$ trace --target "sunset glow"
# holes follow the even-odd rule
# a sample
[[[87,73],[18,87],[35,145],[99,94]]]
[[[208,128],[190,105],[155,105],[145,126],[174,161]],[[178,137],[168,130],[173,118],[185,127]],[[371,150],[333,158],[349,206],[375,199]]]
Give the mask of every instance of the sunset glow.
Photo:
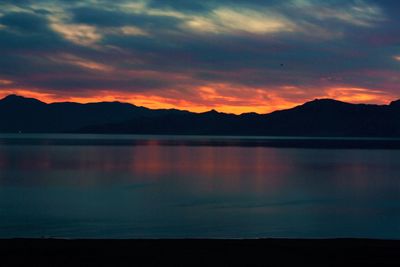
[[[220,95],[210,88],[199,88],[195,90],[200,92],[201,98],[196,101],[188,101],[153,95],[123,93],[104,91],[97,95],[89,96],[65,96],[55,95],[51,93],[42,93],[28,90],[18,89],[5,90],[0,93],[0,99],[8,95],[15,94],[38,99],[45,103],[64,102],[90,103],[99,102],[111,102],[116,101],[128,103],[153,109],[173,109],[188,110],[194,112],[205,112],[213,109],[221,112],[239,114],[253,112],[261,114],[268,113],[277,110],[288,109],[313,99],[300,98],[296,101],[291,102],[277,96],[263,98],[263,93],[246,98],[245,102],[241,96],[228,96]],[[316,98],[331,98],[346,102],[353,103],[386,104],[390,103],[396,97],[384,92],[370,90],[359,88],[333,88],[326,90],[326,94],[317,96]]]

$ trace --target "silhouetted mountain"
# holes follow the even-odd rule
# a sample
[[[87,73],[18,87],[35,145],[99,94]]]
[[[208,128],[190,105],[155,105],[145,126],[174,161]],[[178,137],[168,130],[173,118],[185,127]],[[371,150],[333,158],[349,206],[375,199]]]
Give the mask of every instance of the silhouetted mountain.
[[[400,110],[396,110],[393,106],[379,105],[351,104],[329,99],[321,99],[312,101],[291,109],[273,113],[268,116],[268,122],[271,126],[275,134],[289,135],[292,131],[298,135],[305,136],[309,135],[314,136],[400,136],[400,126],[399,122],[400,114]]]
[[[397,101],[392,101],[390,104],[391,107],[400,108],[400,100],[395,100]]]
[[[389,137],[400,136],[400,100],[394,101],[388,105],[378,105],[352,104],[330,99],[317,99],[291,109],[277,111],[267,114],[246,113],[241,115],[221,113],[214,110],[202,113],[194,113],[177,110],[153,110],[125,103],[115,102],[106,102],[86,104],[70,103],[59,103],[47,104],[37,100],[12,95],[0,100],[0,114],[3,119],[0,125],[0,132],[69,132],[92,133],[120,133],[143,134],[185,134],[208,135],[258,135],[281,136],[381,136]]]
[[[163,110],[155,111],[140,107],[131,104],[116,102],[107,102],[83,104],[67,102],[47,104],[35,99],[18,96],[14,95],[10,95],[0,101],[0,115],[2,119],[0,126],[0,132],[46,132],[50,133],[59,132],[73,132],[87,126],[108,123],[117,123],[143,116],[147,116],[151,117],[156,112],[161,114],[165,112],[180,113],[180,111],[171,111]]]

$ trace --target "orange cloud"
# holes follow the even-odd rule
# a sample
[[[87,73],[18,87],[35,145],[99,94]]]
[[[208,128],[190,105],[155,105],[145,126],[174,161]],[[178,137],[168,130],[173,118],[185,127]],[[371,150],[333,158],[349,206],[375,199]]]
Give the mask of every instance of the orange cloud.
[[[101,63],[82,58],[76,56],[71,54],[67,54],[66,53],[53,57],[49,57],[51,60],[58,63],[67,64],[78,66],[85,69],[95,71],[108,72],[112,70],[112,67]]]
[[[9,85],[13,83],[11,80],[1,79],[0,80],[0,85],[4,85],[3,86],[5,85]]]
[[[395,99],[395,96],[387,92],[376,90],[361,88],[331,88],[326,91],[326,97],[346,102],[357,103],[385,104]]]

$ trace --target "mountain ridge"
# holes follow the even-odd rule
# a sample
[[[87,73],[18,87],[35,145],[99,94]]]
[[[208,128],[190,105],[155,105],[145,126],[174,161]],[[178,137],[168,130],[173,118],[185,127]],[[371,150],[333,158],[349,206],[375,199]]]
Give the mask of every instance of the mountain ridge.
[[[117,101],[92,103],[58,102],[47,104],[34,98],[27,98],[16,95],[10,95],[0,100],[0,115],[3,119],[0,124],[0,132],[57,133],[98,133],[161,134],[179,134],[232,135],[321,136],[400,136],[400,100],[393,101],[387,105],[363,104],[354,104],[327,98],[313,100],[289,109],[275,111],[267,114],[245,113],[238,115],[211,110],[200,113],[174,109],[151,109]]]

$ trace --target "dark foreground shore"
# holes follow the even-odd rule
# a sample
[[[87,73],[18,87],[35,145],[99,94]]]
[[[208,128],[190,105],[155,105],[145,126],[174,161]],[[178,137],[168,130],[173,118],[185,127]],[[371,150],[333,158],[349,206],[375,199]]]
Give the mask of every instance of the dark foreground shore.
[[[361,239],[311,240],[270,239],[256,240],[66,240],[44,239],[14,239],[12,240],[0,240],[0,266],[155,266],[164,266],[168,264],[174,266],[297,266],[400,266],[400,241],[367,240]]]

